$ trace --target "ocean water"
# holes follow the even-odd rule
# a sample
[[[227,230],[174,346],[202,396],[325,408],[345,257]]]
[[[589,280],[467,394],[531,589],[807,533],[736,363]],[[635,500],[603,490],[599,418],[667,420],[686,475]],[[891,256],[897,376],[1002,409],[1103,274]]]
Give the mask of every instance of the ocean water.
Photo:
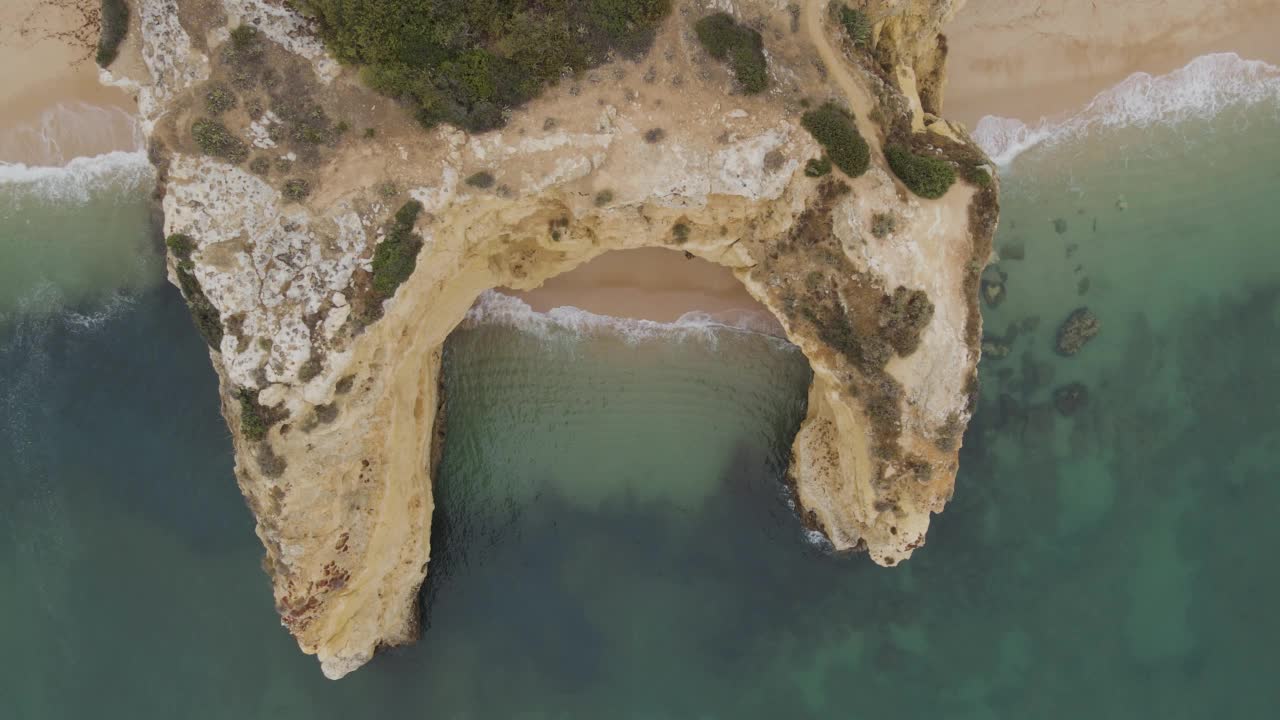
[[[1038,128],[1038,143],[999,147],[1019,130],[983,136],[1006,164],[1000,237],[1007,300],[985,311],[988,335],[1010,345],[1006,358],[983,358],[981,407],[966,436],[955,498],[912,560],[893,570],[827,553],[801,531],[781,477],[791,436],[803,413],[809,369],[797,350],[769,336],[693,321],[662,327],[564,313],[542,317],[493,301],[450,338],[445,363],[449,432],[438,481],[431,573],[423,592],[426,626],[419,644],[387,652],[342,682],[327,682],[278,625],[249,515],[236,490],[212,369],[176,291],[164,284],[146,200],[149,182],[92,182],[67,195],[72,180],[33,182],[53,171],[0,167],[0,274],[0,618],[0,717],[27,718],[1140,718],[1271,717],[1277,704],[1280,575],[1275,568],[1280,451],[1280,202],[1280,100],[1262,93],[1280,72],[1217,61],[1221,73],[1259,72],[1239,93],[1208,93],[1204,73],[1139,86],[1120,106],[1162,108],[1118,120],[1113,107]],[[1101,334],[1073,358],[1052,352],[1056,325],[1080,305],[1099,315]],[[1054,409],[1052,390],[1072,381],[1087,386],[1088,402],[1067,418]]]

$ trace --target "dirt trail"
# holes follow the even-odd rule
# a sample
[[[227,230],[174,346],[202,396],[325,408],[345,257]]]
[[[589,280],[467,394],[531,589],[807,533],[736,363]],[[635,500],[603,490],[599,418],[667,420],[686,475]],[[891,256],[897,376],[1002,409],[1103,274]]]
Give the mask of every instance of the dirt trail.
[[[802,4],[801,9],[802,26],[818,53],[819,57],[826,69],[828,78],[834,82],[848,99],[849,106],[854,112],[858,129],[864,138],[873,139],[880,137],[869,119],[869,114],[875,106],[864,88],[856,82],[846,67],[847,61],[842,54],[832,47],[824,22],[826,0],[811,0]],[[871,142],[877,159],[882,159],[882,154],[877,143]]]

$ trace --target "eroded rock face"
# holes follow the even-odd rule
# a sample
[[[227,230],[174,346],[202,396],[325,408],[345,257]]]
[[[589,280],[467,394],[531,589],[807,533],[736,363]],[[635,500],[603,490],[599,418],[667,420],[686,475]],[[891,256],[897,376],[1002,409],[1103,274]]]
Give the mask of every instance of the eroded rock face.
[[[220,316],[224,331],[212,355],[235,448],[237,480],[257,521],[279,613],[304,652],[317,654],[327,676],[338,678],[367,662],[378,647],[414,640],[418,623],[417,594],[428,568],[432,499],[431,468],[442,344],[480,293],[495,286],[529,289],[610,249],[671,246],[734,269],[750,293],[773,311],[815,370],[807,416],[795,440],[791,473],[803,522],[823,532],[837,550],[863,549],[879,564],[896,565],[923,543],[930,518],[952,495],[960,437],[972,411],[981,329],[976,292],[994,228],[994,189],[957,184],[940,200],[915,199],[888,173],[874,135],[872,168],[862,177],[806,178],[802,165],[822,152],[800,125],[801,98],[875,108],[878,97],[893,97],[885,113],[912,103],[850,62],[853,86],[834,89],[813,61],[818,44],[829,54],[835,29],[811,15],[793,24],[784,3],[716,2],[765,31],[772,87],[758,97],[734,95],[731,77],[698,47],[689,23],[711,6],[692,2],[672,13],[647,59],[603,66],[514,112],[503,130],[472,136],[448,127],[424,131],[389,101],[362,88],[348,70],[340,73],[292,14],[265,0],[184,3],[138,0],[146,78],[134,78],[149,100],[143,106],[163,184],[166,233],[188,234],[195,246],[182,262]],[[422,204],[412,231],[423,241],[413,272],[384,304],[375,292],[374,257],[393,213],[410,199]],[[202,153],[190,134],[211,83],[221,83],[239,95],[237,107],[218,118],[248,151],[240,166]],[[245,22],[258,28],[253,50],[234,49],[229,31]],[[300,179],[311,192],[300,202],[286,202],[281,188]],[[893,233],[872,234],[873,217],[895,216]],[[463,181],[483,170],[495,179],[484,189]],[[951,3],[915,1],[944,15]],[[321,108],[299,120],[292,107]]]

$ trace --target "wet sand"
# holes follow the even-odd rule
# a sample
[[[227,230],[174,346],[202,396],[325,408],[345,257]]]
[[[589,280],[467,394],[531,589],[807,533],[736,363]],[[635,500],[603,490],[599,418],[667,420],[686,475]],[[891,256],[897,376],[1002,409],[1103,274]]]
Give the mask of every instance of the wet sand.
[[[535,290],[520,293],[507,291],[529,303],[534,310],[544,312],[556,307],[571,306],[597,314],[665,322],[673,322],[690,311],[702,311],[716,316],[737,311],[746,311],[771,316],[746,290],[729,269],[699,258],[688,259],[682,252],[661,248],[645,248],[607,253],[569,272],[552,278]]]
[[[50,121],[50,113],[61,106],[64,121],[69,111],[86,108],[116,109],[133,114],[137,106],[127,92],[98,83],[98,68],[93,59],[98,35],[98,0],[5,0],[0,5],[0,67],[5,68],[0,78],[0,161],[33,164],[60,164],[71,157],[134,149],[133,137],[127,131],[87,132],[77,123]],[[98,123],[119,124],[119,113],[98,114]],[[52,143],[32,142],[32,138],[53,131]],[[61,148],[60,157],[47,155],[47,149],[55,146]]]
[[[1244,58],[1280,64],[1280,3],[1275,0],[1136,0],[1092,2],[1081,0],[969,0],[947,27],[949,47],[948,84],[943,113],[973,128],[981,116],[994,115],[1030,121],[1059,115],[1081,107],[1095,95],[1138,71],[1161,75],[1183,66],[1196,57],[1215,52],[1236,52]]]

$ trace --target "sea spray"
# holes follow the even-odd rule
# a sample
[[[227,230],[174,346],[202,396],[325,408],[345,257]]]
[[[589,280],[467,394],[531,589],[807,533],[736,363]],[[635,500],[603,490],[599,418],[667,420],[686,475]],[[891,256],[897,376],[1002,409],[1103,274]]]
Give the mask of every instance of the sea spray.
[[[1007,166],[1021,153],[1038,145],[1051,145],[1082,136],[1099,129],[1149,126],[1153,124],[1174,124],[1188,120],[1212,118],[1230,106],[1275,103],[1280,109],[1280,68],[1261,61],[1246,60],[1234,53],[1215,53],[1196,58],[1183,67],[1164,75],[1154,76],[1144,72],[1135,73],[1117,85],[1098,94],[1084,108],[1065,117],[1043,118],[1031,125],[1017,119],[991,116],[982,117],[973,133],[973,138],[998,165]]]

